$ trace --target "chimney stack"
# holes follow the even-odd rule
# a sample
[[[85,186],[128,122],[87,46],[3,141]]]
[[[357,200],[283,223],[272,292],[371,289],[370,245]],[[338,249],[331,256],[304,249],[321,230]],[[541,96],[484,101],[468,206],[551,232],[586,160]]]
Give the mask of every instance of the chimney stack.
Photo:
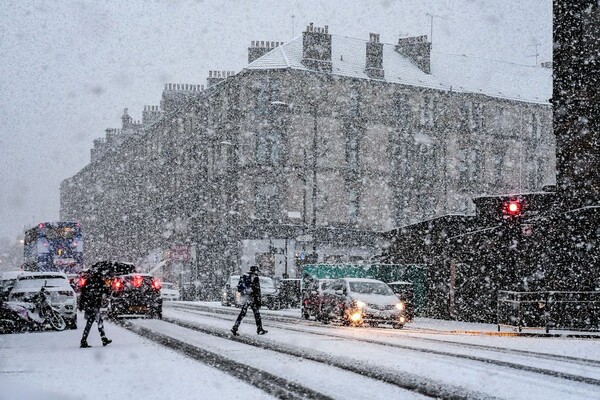
[[[425,73],[430,74],[430,61],[431,43],[427,41],[427,36],[423,34],[423,36],[400,38],[397,45],[395,47],[395,51],[404,56],[407,57]]]
[[[207,87],[210,87],[234,75],[235,75],[235,71],[215,71],[211,70],[210,72],[209,70],[209,76],[207,79]]]
[[[313,70],[332,73],[331,48],[331,36],[328,32],[328,27],[327,25],[323,28],[313,26],[313,23],[310,24],[303,33],[303,53],[302,64],[308,68]]]
[[[251,41],[251,45],[248,49],[248,62],[249,64],[261,57],[272,50],[284,44],[284,42],[264,41]]]
[[[380,35],[373,33],[369,33],[370,38],[366,45],[366,61],[365,72],[370,78],[377,79],[384,79],[383,58],[383,45],[380,41]]]

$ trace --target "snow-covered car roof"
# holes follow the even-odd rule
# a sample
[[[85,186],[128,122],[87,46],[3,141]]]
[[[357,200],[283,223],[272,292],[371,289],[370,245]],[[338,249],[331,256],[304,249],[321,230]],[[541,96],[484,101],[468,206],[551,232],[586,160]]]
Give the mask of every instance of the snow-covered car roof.
[[[67,277],[64,273],[56,272],[29,272],[27,273],[19,276],[17,280],[25,280],[48,279],[53,279],[62,278],[67,279]]]
[[[398,285],[413,285],[413,283],[409,281],[395,281],[393,282],[389,282],[388,285],[393,285],[391,284]]]
[[[17,270],[19,271],[5,271],[0,274],[0,280],[11,280],[16,279],[20,276],[21,276],[29,274],[31,273],[27,271]]]

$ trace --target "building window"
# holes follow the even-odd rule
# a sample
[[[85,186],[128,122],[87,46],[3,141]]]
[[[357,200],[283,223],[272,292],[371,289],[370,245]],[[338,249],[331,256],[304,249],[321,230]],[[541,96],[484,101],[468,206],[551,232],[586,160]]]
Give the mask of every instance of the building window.
[[[359,158],[358,139],[355,134],[351,134],[347,140],[347,158],[349,169],[353,171],[357,171],[359,167]]]
[[[358,115],[359,107],[359,93],[357,89],[356,88],[352,88],[350,95],[350,102],[348,110],[349,110],[348,114],[351,116],[356,116]]]
[[[473,182],[477,181],[479,172],[478,170],[479,158],[479,150],[475,149],[472,149],[470,153],[469,162],[469,172],[468,177],[471,182]]]
[[[475,149],[468,150],[464,149],[459,151],[459,178],[462,183],[474,182],[478,179],[479,150]]]
[[[280,101],[281,89],[281,80],[278,78],[274,78],[269,80],[270,96],[270,100],[271,102],[276,101]]]
[[[531,139],[533,141],[537,143],[541,138],[541,121],[539,115],[534,113],[530,113],[528,117],[527,124],[527,131],[528,135]]]
[[[257,187],[256,194],[255,203],[256,213],[256,217],[260,219],[270,219],[277,215],[278,215],[278,208],[279,208],[277,199],[278,197],[278,189],[275,185],[271,184],[262,184]]]
[[[358,197],[358,193],[356,189],[350,189],[349,194],[349,219],[351,223],[356,223],[358,220],[358,212],[359,206]]]
[[[264,78],[257,81],[257,108],[260,113],[267,113],[271,103],[275,101],[281,101],[281,81],[279,78],[275,78],[267,79]]]
[[[435,100],[433,96],[423,96],[420,101],[420,124],[423,126],[433,127],[435,124]]]
[[[483,107],[480,103],[476,102],[469,101],[464,103],[461,107],[461,117],[468,129],[472,131],[476,131],[482,129],[484,126]]]
[[[393,115],[398,121],[401,125],[409,125],[412,118],[412,108],[409,99],[408,95],[404,94],[395,94],[393,98]]]
[[[503,186],[503,174],[504,162],[504,158],[502,154],[494,154],[493,159],[493,174],[494,184],[498,190]]]
[[[256,153],[257,161],[260,165],[279,166],[281,161],[282,141],[281,133],[274,129],[266,132],[263,131],[258,135]]]

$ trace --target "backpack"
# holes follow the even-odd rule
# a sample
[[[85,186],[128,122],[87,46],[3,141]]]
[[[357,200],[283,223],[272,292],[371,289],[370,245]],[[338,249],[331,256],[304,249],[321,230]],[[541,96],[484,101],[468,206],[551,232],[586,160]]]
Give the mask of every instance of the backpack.
[[[247,295],[251,293],[252,292],[251,285],[251,277],[247,274],[245,274],[241,276],[237,286],[237,291],[242,295]]]

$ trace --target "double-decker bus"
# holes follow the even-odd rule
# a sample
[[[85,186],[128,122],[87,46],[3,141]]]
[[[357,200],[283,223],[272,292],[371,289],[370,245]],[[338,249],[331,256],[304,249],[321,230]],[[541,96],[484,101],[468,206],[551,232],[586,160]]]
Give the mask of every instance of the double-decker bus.
[[[83,263],[83,237],[81,227],[79,222],[43,222],[25,232],[24,247],[24,269],[30,271],[55,271],[70,274],[78,273],[82,269]]]

